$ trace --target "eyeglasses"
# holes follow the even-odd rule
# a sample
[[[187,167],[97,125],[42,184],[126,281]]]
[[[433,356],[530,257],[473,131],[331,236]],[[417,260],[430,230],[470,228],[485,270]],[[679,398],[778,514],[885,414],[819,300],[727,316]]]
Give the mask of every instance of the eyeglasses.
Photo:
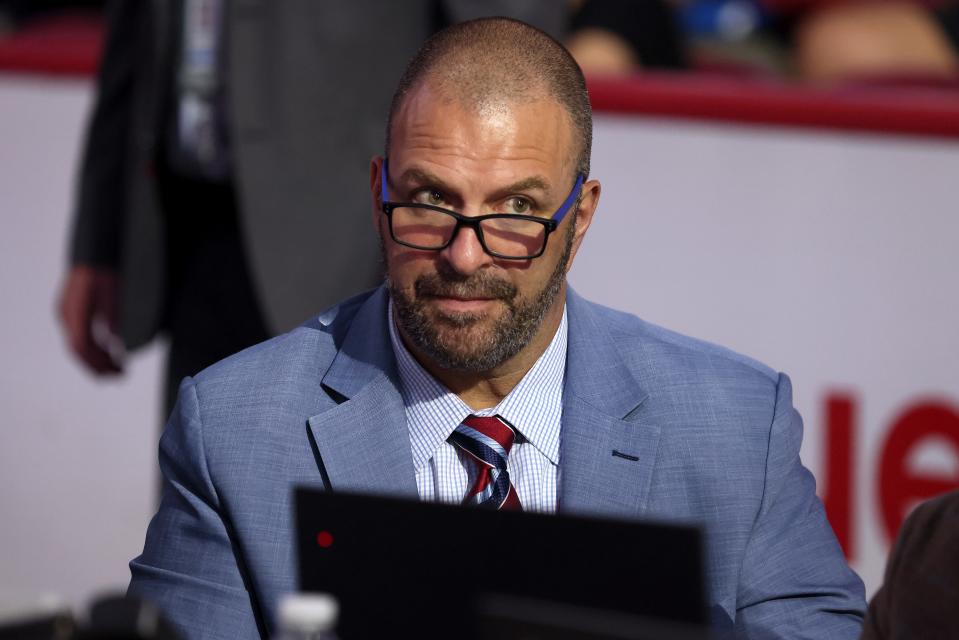
[[[474,231],[485,252],[493,257],[510,260],[525,260],[537,258],[543,254],[548,238],[571,209],[578,197],[583,183],[583,176],[579,175],[569,195],[556,212],[549,218],[518,214],[498,213],[476,216],[466,216],[448,209],[423,203],[392,202],[388,200],[388,181],[387,160],[384,159],[381,175],[382,210],[389,220],[391,238],[400,245],[421,250],[442,250],[452,242],[461,227],[469,227]]]

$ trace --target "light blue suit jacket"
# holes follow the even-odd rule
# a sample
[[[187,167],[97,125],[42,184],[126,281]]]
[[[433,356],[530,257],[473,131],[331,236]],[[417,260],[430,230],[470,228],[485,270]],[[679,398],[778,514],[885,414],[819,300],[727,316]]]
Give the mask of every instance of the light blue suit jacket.
[[[862,583],[845,562],[814,490],[814,479],[799,461],[802,421],[792,406],[789,378],[732,352],[666,331],[631,316],[592,304],[570,292],[567,299],[569,335],[561,435],[559,512],[690,521],[704,524],[708,542],[707,576],[716,626],[750,638],[857,638],[865,605]],[[131,590],[157,602],[189,638],[253,638],[271,633],[279,595],[297,588],[291,488],[298,484],[344,490],[417,497],[408,431],[387,326],[387,295],[382,288],[344,302],[297,329],[224,360],[182,384],[179,400],[160,443],[160,462],[166,481],[161,505],[149,528],[143,553],[132,562]],[[636,461],[611,454],[615,450],[636,457]]]

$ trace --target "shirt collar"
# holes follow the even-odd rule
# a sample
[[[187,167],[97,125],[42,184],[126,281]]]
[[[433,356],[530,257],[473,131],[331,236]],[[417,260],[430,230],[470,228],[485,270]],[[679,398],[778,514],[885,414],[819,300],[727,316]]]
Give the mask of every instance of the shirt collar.
[[[498,414],[516,428],[523,438],[537,449],[554,464],[559,464],[559,437],[567,348],[567,317],[565,304],[561,322],[549,345],[533,366],[508,395],[494,407],[475,412],[458,397],[422,367],[404,345],[395,326],[392,299],[387,309],[390,338],[401,382],[401,392],[406,410],[414,466],[418,470],[430,460],[437,449],[466,417],[473,413],[484,416]]]

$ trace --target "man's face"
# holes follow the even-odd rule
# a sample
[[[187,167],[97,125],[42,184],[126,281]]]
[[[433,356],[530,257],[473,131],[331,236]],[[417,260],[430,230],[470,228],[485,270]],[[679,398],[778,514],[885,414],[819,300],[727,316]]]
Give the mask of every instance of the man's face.
[[[533,343],[546,345],[561,318],[566,272],[587,228],[598,198],[598,183],[586,183],[577,216],[570,212],[549,239],[543,256],[530,260],[501,260],[485,253],[473,229],[461,228],[449,246],[439,251],[423,251],[398,245],[390,238],[388,223],[379,206],[381,159],[374,160],[370,184],[374,195],[374,218],[382,241],[388,281],[400,329],[411,346],[444,370],[492,371]],[[520,213],[549,218],[567,197],[575,181],[573,129],[565,109],[550,99],[522,103],[506,102],[472,111],[432,90],[425,82],[407,96],[392,125],[393,148],[389,162],[389,196],[392,201],[429,203],[472,216],[496,212]]]

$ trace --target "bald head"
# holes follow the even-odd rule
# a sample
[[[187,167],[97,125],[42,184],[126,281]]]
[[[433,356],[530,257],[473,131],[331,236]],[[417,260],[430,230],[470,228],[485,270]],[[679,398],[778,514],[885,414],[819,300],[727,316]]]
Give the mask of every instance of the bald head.
[[[408,65],[393,96],[386,133],[386,155],[390,153],[392,123],[407,96],[422,83],[429,83],[431,89],[468,109],[481,113],[513,103],[528,103],[549,98],[560,104],[569,116],[574,138],[573,161],[578,173],[588,177],[592,130],[591,108],[582,71],[564,47],[548,35],[522,22],[504,18],[484,18],[454,25],[437,33],[428,40]]]

